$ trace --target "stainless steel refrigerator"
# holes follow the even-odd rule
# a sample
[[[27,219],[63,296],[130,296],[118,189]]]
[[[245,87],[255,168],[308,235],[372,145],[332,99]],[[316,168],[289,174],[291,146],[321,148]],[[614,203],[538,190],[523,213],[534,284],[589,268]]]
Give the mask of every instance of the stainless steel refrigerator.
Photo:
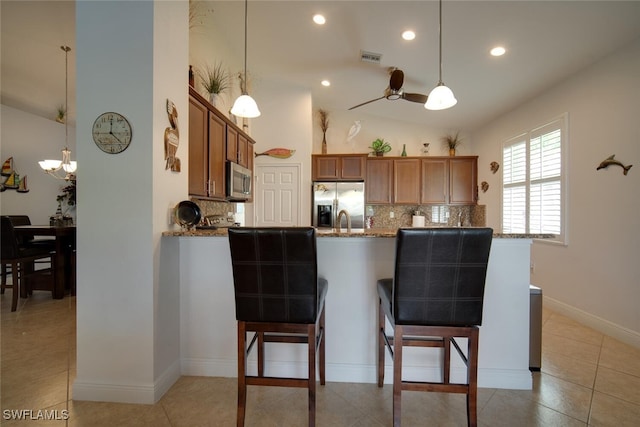
[[[352,228],[364,228],[364,207],[365,201],[364,182],[313,182],[313,193],[312,222],[313,226],[321,228],[328,228],[339,227],[336,223],[338,215],[341,210],[345,210],[350,215]],[[343,215],[341,223],[341,228],[347,228],[347,223]]]

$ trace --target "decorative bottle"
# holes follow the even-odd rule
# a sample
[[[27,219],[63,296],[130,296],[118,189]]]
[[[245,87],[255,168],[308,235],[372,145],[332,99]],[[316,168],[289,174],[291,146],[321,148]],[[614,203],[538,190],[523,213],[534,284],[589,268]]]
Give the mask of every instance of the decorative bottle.
[[[406,144],[403,144],[403,149],[401,155],[402,157],[406,157],[407,155],[406,148]]]

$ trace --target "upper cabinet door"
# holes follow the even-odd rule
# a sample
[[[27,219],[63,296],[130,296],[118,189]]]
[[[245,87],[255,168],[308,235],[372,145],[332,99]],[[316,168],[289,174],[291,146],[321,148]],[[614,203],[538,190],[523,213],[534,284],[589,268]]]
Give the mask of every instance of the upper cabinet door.
[[[477,204],[477,157],[462,157],[458,158],[454,157],[449,159],[449,177],[450,183],[449,204],[460,205]]]
[[[421,174],[421,163],[420,159],[414,158],[409,159],[394,159],[394,184],[393,199],[395,204],[420,204],[421,194],[421,184],[420,180]]]
[[[189,98],[189,151],[188,186],[190,195],[208,197],[208,166],[207,162],[208,138],[208,110],[196,99],[191,96]]]
[[[366,166],[366,155],[344,155],[340,157],[340,176],[342,180],[364,180],[366,173],[365,174]]]
[[[226,155],[227,160],[234,162],[237,162],[238,148],[238,133],[235,129],[230,126],[227,126],[227,130]]]
[[[422,170],[422,177],[421,200],[421,204],[447,204],[449,191],[448,170],[448,159],[440,158],[427,158],[421,160]]]
[[[393,160],[389,159],[377,158],[372,157],[367,159],[365,188],[366,198],[366,203],[375,204],[392,204],[393,175]]]
[[[225,199],[226,195],[225,147],[225,133],[226,129],[224,121],[212,112],[209,112],[209,154],[208,158],[209,170],[209,197],[219,199]]]
[[[353,155],[312,155],[312,181],[363,181],[365,178],[366,160],[367,154],[357,154]]]

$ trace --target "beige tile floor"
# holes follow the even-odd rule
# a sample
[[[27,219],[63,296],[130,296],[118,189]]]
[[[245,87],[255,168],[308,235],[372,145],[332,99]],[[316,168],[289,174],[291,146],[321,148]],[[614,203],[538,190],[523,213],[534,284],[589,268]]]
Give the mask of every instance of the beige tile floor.
[[[1,317],[1,407],[0,426],[174,426],[235,426],[235,380],[231,378],[183,377],[154,405],[141,405],[75,401],[70,399],[75,370],[75,297],[52,301],[48,293],[36,292],[32,298],[20,300],[18,312],[9,312],[11,290],[7,290],[0,303]],[[534,374],[534,390],[479,389],[479,426],[640,426],[640,351],[577,323],[561,315],[545,310],[543,316],[543,353],[542,372]],[[380,389],[373,384],[328,383],[317,389],[317,426],[386,427],[391,424],[391,386]],[[306,389],[254,388],[249,389],[247,426],[306,426]],[[465,426],[464,395],[405,392],[403,396],[403,426]],[[5,420],[5,411],[13,409],[48,410],[69,411],[69,420],[47,421]]]

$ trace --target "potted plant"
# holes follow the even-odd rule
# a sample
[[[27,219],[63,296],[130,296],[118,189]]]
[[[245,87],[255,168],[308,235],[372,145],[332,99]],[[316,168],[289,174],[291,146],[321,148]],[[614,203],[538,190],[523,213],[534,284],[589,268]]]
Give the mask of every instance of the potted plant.
[[[57,122],[63,124],[65,123],[66,115],[66,109],[64,105],[61,105],[57,107],[56,123]]]
[[[385,141],[381,138],[377,138],[379,139],[374,140],[369,148],[373,149],[372,150],[372,153],[376,156],[382,156],[386,153],[390,152],[391,151],[391,147],[389,143]]]
[[[219,95],[230,88],[230,80],[229,75],[222,65],[222,63],[216,62],[213,66],[207,65],[204,71],[198,74],[202,85],[209,95],[212,105],[216,106]]]
[[[448,134],[441,138],[442,141],[445,147],[449,149],[449,156],[455,156],[456,148],[462,143],[462,139],[459,135],[459,131],[454,134]]]

